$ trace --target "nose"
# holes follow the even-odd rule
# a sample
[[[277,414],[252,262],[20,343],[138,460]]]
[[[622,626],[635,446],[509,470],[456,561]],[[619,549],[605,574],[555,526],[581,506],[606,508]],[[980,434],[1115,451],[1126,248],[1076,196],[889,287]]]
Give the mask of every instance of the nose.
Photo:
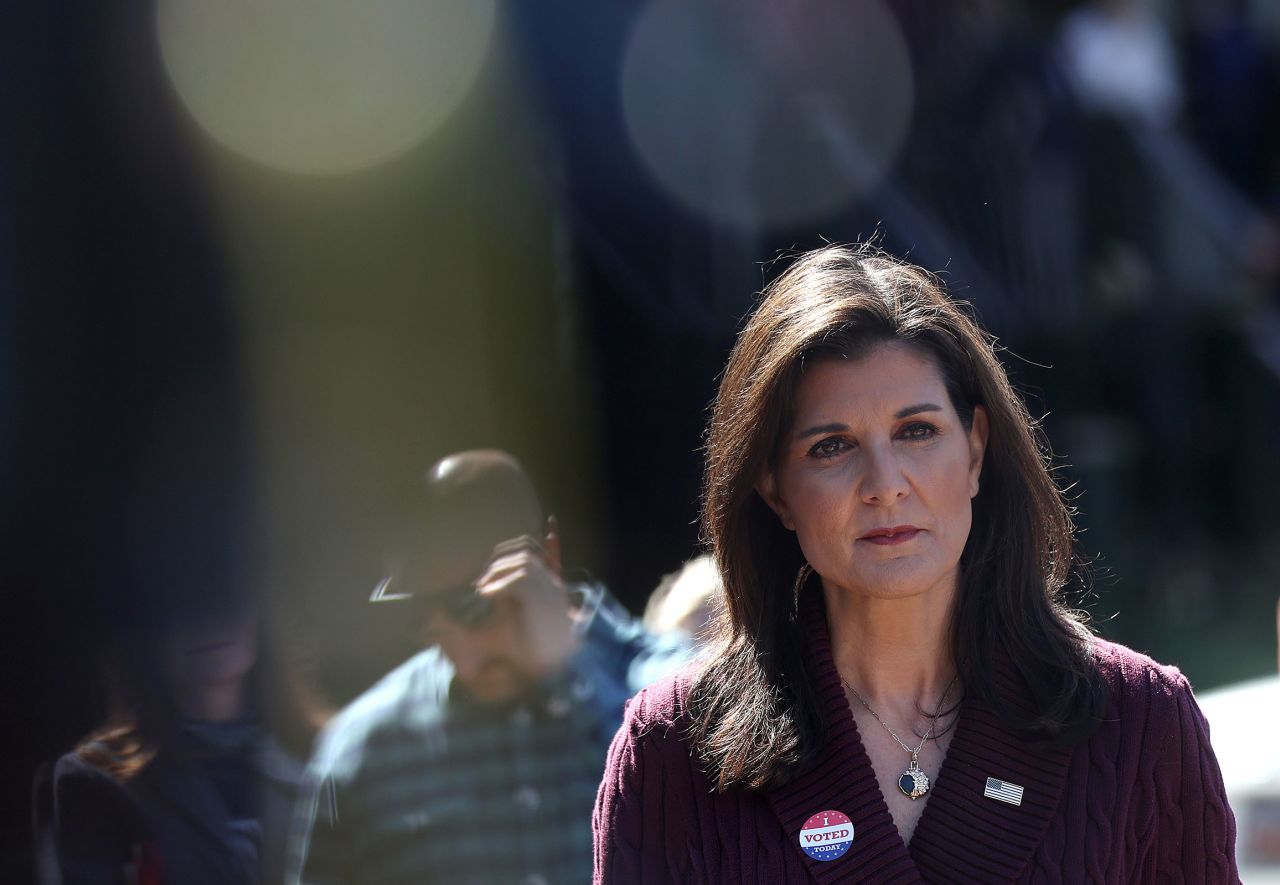
[[[460,629],[450,625],[450,627],[436,632],[436,637],[440,650],[453,666],[459,677],[465,682],[473,680],[477,672],[483,667],[487,653],[482,643],[476,641],[476,637],[467,634]]]
[[[876,447],[867,446],[863,450],[863,470],[859,479],[859,495],[864,504],[889,505],[907,496],[909,489],[907,478],[896,452],[891,445]]]
[[[465,681],[470,681],[498,654],[506,650],[503,646],[503,636],[493,629],[469,629],[458,624],[443,613],[439,613],[432,620],[428,629],[428,640],[435,644],[449,661],[460,678]]]

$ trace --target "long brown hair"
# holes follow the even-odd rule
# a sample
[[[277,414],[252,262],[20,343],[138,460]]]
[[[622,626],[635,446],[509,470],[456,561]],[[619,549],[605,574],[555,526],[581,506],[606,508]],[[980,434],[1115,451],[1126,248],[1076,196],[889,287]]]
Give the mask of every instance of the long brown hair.
[[[940,281],[922,269],[866,245],[827,247],[802,255],[767,290],[738,337],[721,380],[707,436],[702,528],[724,580],[726,609],[718,634],[718,649],[695,679],[690,698],[695,748],[717,788],[767,789],[783,784],[817,753],[824,739],[824,720],[806,672],[811,666],[794,606],[796,581],[805,560],[797,542],[754,490],[792,420],[792,398],[806,361],[832,353],[854,358],[876,343],[902,340],[929,353],[938,363],[957,414],[968,427],[977,404],[988,411],[990,430],[971,532],[962,556],[951,642],[960,676],[970,693],[991,706],[1006,725],[1046,743],[1067,744],[1084,738],[1097,726],[1103,697],[1100,677],[1092,663],[1083,615],[1068,609],[1062,592],[1074,570],[1072,511],[1051,476],[1051,456],[1038,427],[1007,378],[991,340],[963,305],[947,296]],[[998,694],[991,669],[994,655],[1002,655],[1024,678],[1036,703],[1032,712],[1016,709]]]

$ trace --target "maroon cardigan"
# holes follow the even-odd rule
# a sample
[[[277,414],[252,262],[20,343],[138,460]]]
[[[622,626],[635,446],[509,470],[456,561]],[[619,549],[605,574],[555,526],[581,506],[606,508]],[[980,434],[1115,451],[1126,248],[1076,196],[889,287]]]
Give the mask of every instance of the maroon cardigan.
[[[1121,646],[1096,639],[1094,656],[1110,690],[1104,721],[1092,737],[1074,748],[1036,752],[977,701],[964,701],[947,754],[909,846],[898,835],[861,740],[834,664],[821,593],[806,599],[804,617],[829,733],[818,760],[781,788],[765,793],[734,790],[718,794],[691,756],[687,740],[690,670],[656,684],[633,697],[609,755],[594,814],[596,883],[615,883],[968,882],[1239,882],[1234,854],[1235,826],[1205,722],[1181,673]],[[800,831],[812,814],[829,810],[842,811],[852,822],[855,834],[847,852],[835,861],[810,860],[800,848]],[[988,776],[1025,788],[1020,807],[983,797]],[[1001,690],[1026,697],[1013,673],[1003,673]]]

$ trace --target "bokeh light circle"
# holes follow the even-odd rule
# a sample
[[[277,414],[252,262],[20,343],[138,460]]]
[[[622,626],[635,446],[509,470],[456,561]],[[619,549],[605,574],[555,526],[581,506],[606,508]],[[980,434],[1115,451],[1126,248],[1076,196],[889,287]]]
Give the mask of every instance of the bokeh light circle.
[[[649,172],[681,203],[722,223],[757,229],[794,224],[836,212],[879,183],[895,160],[910,122],[914,97],[912,69],[908,50],[896,18],[879,0],[781,0],[652,0],[637,20],[624,56],[621,82],[623,113],[631,141]]]
[[[157,33],[164,66],[179,98],[202,129],[231,150],[271,167],[303,173],[343,173],[382,163],[417,145],[439,128],[463,100],[483,68],[497,17],[495,0],[187,0],[157,0]]]

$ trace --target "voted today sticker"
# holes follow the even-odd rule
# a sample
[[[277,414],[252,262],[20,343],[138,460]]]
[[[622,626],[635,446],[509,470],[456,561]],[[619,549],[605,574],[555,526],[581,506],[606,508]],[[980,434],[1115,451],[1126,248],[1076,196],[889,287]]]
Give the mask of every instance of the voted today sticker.
[[[854,828],[848,817],[840,811],[828,810],[813,815],[805,823],[799,834],[799,843],[803,851],[812,859],[825,862],[835,860],[841,857],[848,851],[854,836]]]

